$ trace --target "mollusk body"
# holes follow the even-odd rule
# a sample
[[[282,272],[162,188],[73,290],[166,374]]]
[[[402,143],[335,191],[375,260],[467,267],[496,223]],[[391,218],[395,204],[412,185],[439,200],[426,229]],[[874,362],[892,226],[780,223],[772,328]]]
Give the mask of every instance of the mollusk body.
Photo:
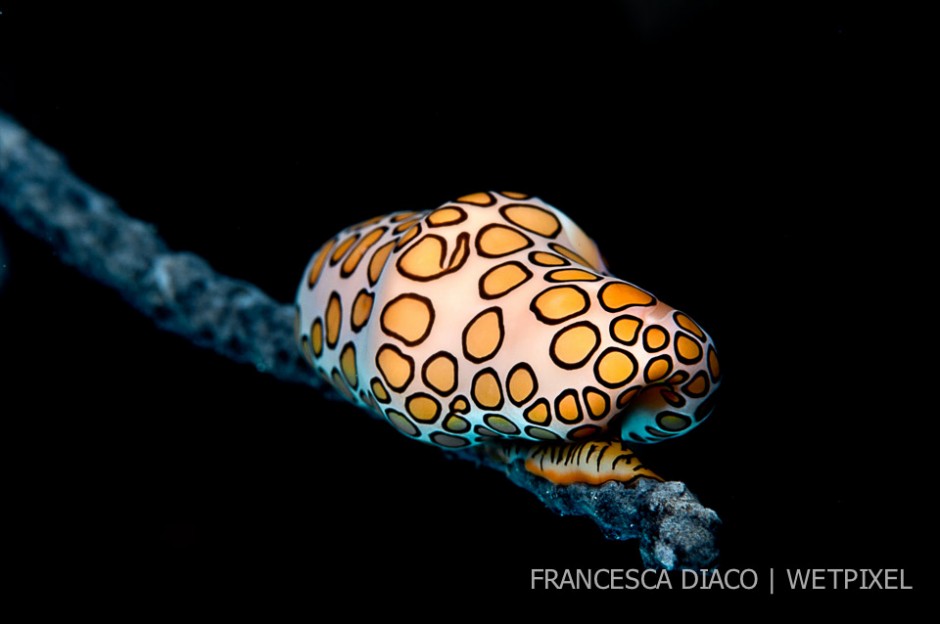
[[[712,339],[688,316],[657,300],[652,294],[610,275],[594,242],[565,214],[540,200],[522,194],[489,192],[469,195],[429,211],[392,213],[349,227],[325,243],[312,257],[297,293],[298,340],[309,363],[346,398],[381,417],[409,437],[450,449],[500,440],[579,443],[592,439],[650,443],[682,434],[697,426],[711,412],[711,397],[721,377]]]

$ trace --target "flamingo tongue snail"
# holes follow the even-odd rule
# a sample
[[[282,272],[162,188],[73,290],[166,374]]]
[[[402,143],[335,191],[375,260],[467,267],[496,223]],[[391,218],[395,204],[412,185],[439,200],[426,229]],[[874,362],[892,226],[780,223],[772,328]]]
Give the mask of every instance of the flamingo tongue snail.
[[[397,212],[350,226],[325,243],[311,258],[297,293],[297,336],[302,352],[313,368],[345,398],[383,418],[408,437],[449,449],[485,444],[506,462],[521,460],[528,471],[557,483],[633,482],[640,477],[659,478],[643,466],[627,444],[659,442],[691,431],[709,415],[721,375],[713,341],[691,318],[638,287],[610,275],[595,243],[564,213],[536,198],[513,192],[482,192],[421,212]]]

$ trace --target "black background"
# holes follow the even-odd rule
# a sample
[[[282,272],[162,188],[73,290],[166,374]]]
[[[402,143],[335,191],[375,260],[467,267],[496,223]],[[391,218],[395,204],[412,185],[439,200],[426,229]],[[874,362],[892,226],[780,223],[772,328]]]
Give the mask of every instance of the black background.
[[[918,16],[849,2],[624,1],[595,3],[453,1],[429,7],[351,2],[302,8],[272,2],[196,9],[186,3],[0,3],[0,107],[67,156],[72,169],[135,216],[153,223],[171,247],[197,252],[222,273],[248,280],[283,302],[291,300],[308,256],[334,231],[358,220],[393,210],[430,208],[465,193],[496,188],[532,193],[568,212],[599,244],[615,273],[693,315],[717,340],[726,382],[712,420],[685,438],[640,452],[662,475],[682,480],[723,518],[721,567],[782,571],[789,568],[904,568],[915,592],[824,592],[773,596],[776,603],[824,598],[839,604],[912,599],[932,589],[924,566],[935,551],[928,463],[913,444],[931,435],[935,320],[922,295],[933,282],[928,226],[916,214],[929,204],[915,190],[924,172],[926,85]],[[454,461],[306,388],[288,386],[157,331],[114,293],[61,265],[50,247],[25,235],[2,214],[0,234],[8,256],[0,293],[0,344],[7,475],[6,513],[16,528],[8,532],[20,585],[38,609],[58,604],[116,607],[118,595],[143,610],[194,598],[213,608],[297,604],[313,613],[324,604],[413,608],[444,599],[455,609],[502,600],[531,605],[559,597],[583,605],[769,600],[764,592],[578,593],[530,592],[530,568],[639,567],[636,543],[609,543],[588,520],[557,517],[499,475]],[[355,439],[369,451],[352,463],[338,446]]]

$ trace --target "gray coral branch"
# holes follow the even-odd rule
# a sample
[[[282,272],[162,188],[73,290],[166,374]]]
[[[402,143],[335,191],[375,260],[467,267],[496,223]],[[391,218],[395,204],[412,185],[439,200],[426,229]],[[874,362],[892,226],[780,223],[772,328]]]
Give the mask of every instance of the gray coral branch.
[[[78,179],[68,168],[62,156],[46,146],[11,119],[0,112],[0,204],[23,229],[51,244],[62,260],[92,278],[117,290],[131,305],[155,321],[157,325],[235,361],[247,363],[282,380],[305,384],[327,391],[303,361],[293,343],[293,306],[274,301],[254,285],[218,274],[198,255],[170,250],[152,226],[123,214],[114,201]],[[713,566],[717,555],[715,532],[720,522],[715,511],[702,506],[681,482],[661,483],[645,480],[632,489],[615,482],[596,487],[582,485],[558,486],[528,473],[520,464],[506,466],[481,453],[470,450],[451,454],[504,472],[515,483],[533,493],[557,514],[590,516],[610,539],[639,539],[641,554],[646,566],[670,569]]]
[[[320,382],[300,357],[292,337],[293,309],[271,299],[255,286],[214,272],[206,262],[192,253],[172,251],[157,234],[153,226],[125,215],[112,200],[89,186],[72,174],[61,156],[43,144],[8,117],[0,113],[0,204],[22,228],[52,245],[63,261],[102,283],[114,288],[133,306],[154,320],[159,326],[239,362],[248,363],[283,380],[319,386]]]

